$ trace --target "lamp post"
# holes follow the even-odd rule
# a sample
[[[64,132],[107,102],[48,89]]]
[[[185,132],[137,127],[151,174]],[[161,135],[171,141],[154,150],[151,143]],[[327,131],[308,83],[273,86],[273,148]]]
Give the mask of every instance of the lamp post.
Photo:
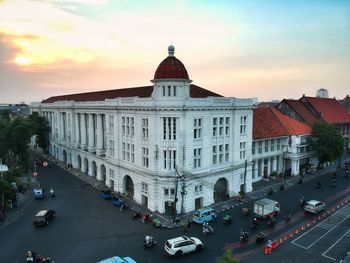
[[[178,199],[177,200],[178,184],[178,176],[177,169],[175,169],[175,193],[174,204],[173,219],[173,224],[176,224],[176,206]]]

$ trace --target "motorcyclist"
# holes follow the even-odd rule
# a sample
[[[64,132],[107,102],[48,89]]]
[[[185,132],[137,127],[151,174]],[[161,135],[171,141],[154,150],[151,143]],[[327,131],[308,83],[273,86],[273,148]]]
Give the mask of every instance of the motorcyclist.
[[[346,168],[345,173],[345,177],[347,178],[349,176],[349,172],[348,168]]]
[[[301,207],[302,207],[305,205],[305,201],[306,202],[304,197],[300,197],[299,202]]]
[[[240,232],[240,237],[242,241],[244,241],[248,239],[249,237],[249,235],[247,231],[246,231],[242,228]]]
[[[259,223],[256,217],[254,217],[252,226],[255,228],[258,228],[260,224]]]
[[[275,224],[275,218],[272,214],[269,219],[268,224],[270,226],[274,226]]]
[[[50,189],[50,193],[53,198],[55,195],[55,193],[52,186]]]
[[[150,245],[153,239],[151,236],[147,235],[146,235],[144,239],[144,241],[146,245]]]
[[[334,178],[333,177],[331,185],[332,187],[336,187],[336,179]]]
[[[27,263],[31,263],[34,262],[34,258],[32,252],[30,251],[28,251],[26,257],[26,261]]]
[[[321,184],[319,180],[316,185],[316,189],[317,189],[321,188]]]

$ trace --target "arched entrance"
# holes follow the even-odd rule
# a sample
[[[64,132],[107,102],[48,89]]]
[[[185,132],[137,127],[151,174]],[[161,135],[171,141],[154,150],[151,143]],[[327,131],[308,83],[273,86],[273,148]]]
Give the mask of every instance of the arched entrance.
[[[77,169],[81,170],[82,164],[81,158],[80,155],[77,155]]]
[[[104,165],[101,165],[100,168],[101,181],[105,182],[106,180],[106,169]]]
[[[88,163],[88,159],[86,157],[84,160],[84,167],[83,165],[84,171],[83,172],[87,175],[88,175],[89,169]]]
[[[226,200],[229,198],[228,191],[228,182],[226,178],[222,178],[218,179],[214,186],[214,202],[218,202]]]
[[[123,179],[123,192],[131,199],[133,199],[134,193],[134,185],[132,180],[130,176],[126,175]]]
[[[97,175],[97,166],[95,161],[92,161],[92,176],[96,177]]]
[[[66,165],[67,163],[67,154],[66,150],[63,150],[62,155],[63,153],[63,161]]]

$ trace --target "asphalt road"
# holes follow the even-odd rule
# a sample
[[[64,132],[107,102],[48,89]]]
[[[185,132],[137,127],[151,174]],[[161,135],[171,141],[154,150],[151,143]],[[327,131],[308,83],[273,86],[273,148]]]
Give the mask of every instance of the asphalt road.
[[[21,215],[10,224],[0,230],[0,244],[1,262],[5,263],[24,262],[26,251],[33,250],[45,256],[49,256],[59,263],[79,262],[90,263],[112,256],[131,256],[138,262],[213,262],[223,253],[225,248],[233,248],[234,252],[245,262],[256,262],[258,256],[260,262],[305,262],[305,257],[309,263],[316,262],[335,262],[321,254],[325,252],[331,258],[337,257],[346,252],[348,248],[349,218],[345,219],[334,234],[322,239],[307,250],[292,243],[293,239],[286,241],[278,250],[268,255],[263,255],[263,245],[257,245],[254,241],[255,232],[249,228],[253,217],[244,217],[241,213],[241,206],[228,211],[233,215],[234,223],[228,226],[223,224],[220,217],[213,225],[215,233],[209,236],[202,236],[201,231],[201,226],[193,225],[189,236],[195,236],[201,239],[205,245],[203,251],[197,254],[187,255],[180,259],[167,257],[163,247],[166,240],[183,234],[182,229],[177,228],[171,230],[155,229],[151,225],[132,220],[132,211],[121,212],[108,201],[100,199],[97,190],[53,164],[51,168],[38,167],[39,175],[38,179],[42,186],[47,189],[53,186],[57,195],[54,199],[48,196],[43,200],[34,200],[26,207]],[[277,219],[277,225],[273,228],[266,227],[266,222],[262,222],[261,226],[268,238],[272,239],[282,236],[299,225],[313,219],[311,215],[306,215],[298,205],[298,198],[303,195],[306,200],[315,199],[324,201],[330,207],[350,195],[350,178],[346,179],[338,175],[336,188],[330,188],[331,177],[326,175],[319,178],[323,186],[320,190],[314,189],[314,181],[290,187],[285,191],[279,192],[270,197],[280,202],[282,215],[291,210],[294,216],[290,223],[286,223],[281,216]],[[39,228],[32,227],[32,218],[39,209],[55,209],[57,216],[48,226]],[[159,242],[156,247],[149,249],[143,249],[143,238],[144,234],[151,234]],[[250,243],[243,245],[238,243],[240,228],[249,229],[251,236]],[[343,234],[344,236],[336,245],[327,252],[327,241],[335,243]],[[317,248],[322,246],[322,251]]]

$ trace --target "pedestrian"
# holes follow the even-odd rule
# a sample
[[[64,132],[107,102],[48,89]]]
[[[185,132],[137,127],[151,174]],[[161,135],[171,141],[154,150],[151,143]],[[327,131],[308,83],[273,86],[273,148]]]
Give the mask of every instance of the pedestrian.
[[[191,228],[191,222],[188,218],[187,221],[187,227],[189,231]]]

